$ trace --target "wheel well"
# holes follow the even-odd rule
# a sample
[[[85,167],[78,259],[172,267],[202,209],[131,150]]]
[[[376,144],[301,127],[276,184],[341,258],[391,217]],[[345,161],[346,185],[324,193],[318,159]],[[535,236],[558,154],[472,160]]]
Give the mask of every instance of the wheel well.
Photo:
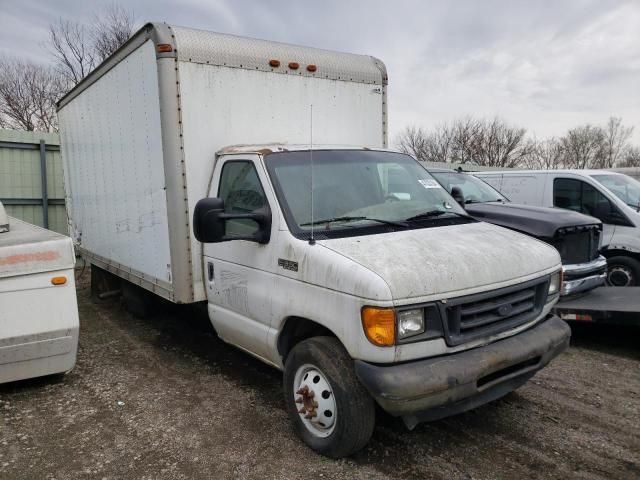
[[[336,337],[336,335],[329,329],[311,320],[301,317],[288,317],[285,321],[284,326],[278,338],[277,345],[278,351],[284,362],[289,353],[295,345],[306,339],[317,336],[325,336]]]
[[[640,253],[628,250],[622,249],[608,249],[601,252],[604,257],[608,259],[617,256],[625,256],[633,258],[640,261]]]

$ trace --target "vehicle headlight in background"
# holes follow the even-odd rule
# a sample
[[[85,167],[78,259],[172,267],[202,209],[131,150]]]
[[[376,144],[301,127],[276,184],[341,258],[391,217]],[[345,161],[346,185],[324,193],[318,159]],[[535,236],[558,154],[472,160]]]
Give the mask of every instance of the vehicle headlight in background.
[[[423,309],[414,309],[410,310],[405,310],[397,313],[398,339],[401,339],[422,333],[425,329]]]
[[[560,271],[551,275],[550,280],[548,291],[549,296],[557,294],[560,292],[562,284],[562,272]]]

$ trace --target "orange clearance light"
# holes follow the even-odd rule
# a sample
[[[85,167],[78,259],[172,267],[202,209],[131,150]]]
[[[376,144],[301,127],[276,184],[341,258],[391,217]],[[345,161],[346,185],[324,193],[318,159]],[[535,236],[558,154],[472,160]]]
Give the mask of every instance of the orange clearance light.
[[[317,70],[317,66],[313,64],[309,64],[311,65],[307,65],[306,69],[310,72],[315,72]]]
[[[269,62],[269,64],[270,66],[275,68],[279,67],[281,62],[279,60],[275,59],[271,59]]]
[[[171,44],[158,44],[156,48],[158,53],[168,53],[173,51],[173,48]]]
[[[299,63],[295,62],[290,62],[288,65],[289,69],[296,70],[300,67]]]
[[[364,307],[361,312],[363,328],[366,336],[371,343],[377,346],[391,346],[395,344],[396,336],[396,325],[395,310],[388,308]]]
[[[62,285],[66,284],[67,280],[68,279],[64,276],[56,276],[58,277],[54,277],[51,279],[51,283],[54,285]]]

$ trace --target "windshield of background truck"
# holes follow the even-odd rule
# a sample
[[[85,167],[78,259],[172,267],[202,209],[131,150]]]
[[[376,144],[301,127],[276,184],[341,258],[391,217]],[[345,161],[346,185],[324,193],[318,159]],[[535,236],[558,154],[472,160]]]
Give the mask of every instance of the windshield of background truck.
[[[355,150],[313,150],[313,217],[311,210],[311,156],[309,151],[273,153],[265,157],[265,162],[291,230],[300,233],[309,232],[313,225],[315,232],[322,232],[357,229],[392,225],[401,228],[414,227],[421,220],[429,219],[433,224],[453,218],[469,221],[464,212],[434,178],[410,156],[399,153]]]
[[[590,175],[596,180],[613,193],[621,200],[631,207],[636,208],[640,207],[640,182],[626,175],[599,175]]]
[[[499,201],[507,201],[509,200],[492,187],[477,177],[463,173],[451,172],[432,172],[432,174],[447,191],[451,193],[453,187],[458,187],[462,192],[466,203],[481,203]]]

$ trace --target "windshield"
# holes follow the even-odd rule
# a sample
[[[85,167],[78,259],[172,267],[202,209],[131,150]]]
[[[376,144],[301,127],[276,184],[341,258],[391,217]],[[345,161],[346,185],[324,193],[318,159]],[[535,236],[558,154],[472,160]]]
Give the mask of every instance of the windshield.
[[[640,182],[626,175],[619,174],[598,175],[591,175],[593,178],[613,193],[621,200],[630,206],[636,208],[640,207]]]
[[[459,187],[464,197],[466,203],[479,203],[499,201],[507,201],[509,200],[492,187],[480,179],[470,174],[454,172],[432,172],[432,174],[450,194],[453,187]]]
[[[315,232],[320,232],[355,229],[363,227],[394,227],[409,228],[428,219],[433,222],[466,216],[464,212],[431,175],[410,156],[398,153],[363,150],[313,150],[313,217],[311,210],[311,160],[309,151],[284,152],[271,154],[264,159],[291,231],[300,233],[309,232],[313,226]]]

